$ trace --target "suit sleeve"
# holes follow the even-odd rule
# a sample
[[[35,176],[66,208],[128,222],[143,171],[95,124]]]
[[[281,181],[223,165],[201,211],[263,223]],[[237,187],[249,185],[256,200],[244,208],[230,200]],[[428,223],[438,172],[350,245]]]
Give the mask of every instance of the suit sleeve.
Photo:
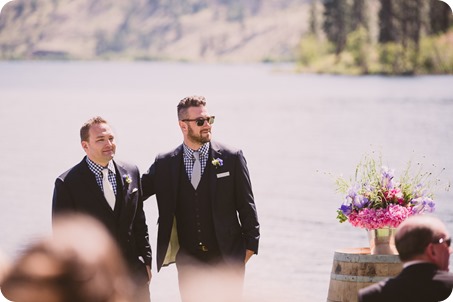
[[[381,294],[382,288],[385,283],[383,282],[379,282],[361,289],[358,292],[358,301],[361,302],[374,302],[385,301],[386,299],[381,296]]]
[[[57,214],[69,211],[75,210],[75,206],[70,194],[69,193],[66,185],[62,178],[56,178],[55,185],[53,194],[52,207],[52,219],[54,219]]]
[[[243,235],[246,243],[246,249],[254,251],[256,255],[258,252],[258,246],[260,235],[259,225],[250,178],[245,158],[243,155],[242,151],[238,151],[235,170],[236,172],[235,195],[236,205],[239,216],[241,222]]]
[[[145,174],[142,175],[141,182],[143,194],[143,200],[145,200],[156,193],[155,186],[155,179],[156,165],[157,159],[148,170]]]
[[[136,215],[134,221],[134,232],[136,236],[137,248],[141,256],[143,257],[145,264],[151,267],[152,258],[152,254],[151,247],[149,241],[149,237],[148,228],[146,222],[146,217],[143,208],[143,201],[142,188],[140,180],[140,173],[137,167],[136,172],[137,182],[139,187],[138,189],[139,195]]]

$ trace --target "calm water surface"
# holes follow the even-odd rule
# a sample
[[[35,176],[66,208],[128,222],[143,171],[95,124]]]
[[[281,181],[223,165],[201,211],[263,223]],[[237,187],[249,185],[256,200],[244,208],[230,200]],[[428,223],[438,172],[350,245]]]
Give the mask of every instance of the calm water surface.
[[[380,152],[385,163],[401,172],[409,159],[435,172],[445,168],[440,177],[444,183],[453,179],[453,76],[399,77],[355,77],[316,75],[298,75],[280,70],[282,66],[258,65],[203,65],[160,63],[40,63],[2,62],[0,66],[0,132],[1,151],[0,180],[0,249],[13,259],[28,243],[50,232],[51,201],[54,181],[58,175],[79,161],[84,154],[79,142],[78,133],[81,124],[93,115],[101,115],[109,120],[117,134],[117,158],[134,162],[145,172],[157,154],[182,143],[176,119],[176,104],[183,97],[194,94],[207,96],[209,112],[217,117],[213,130],[214,138],[243,149],[249,165],[262,231],[259,256],[252,258],[247,269],[245,291],[249,301],[325,301],[329,284],[333,253],[338,248],[367,246],[366,231],[336,222],[336,210],[343,197],[335,192],[334,177],[339,175],[352,176],[356,165],[367,152]],[[179,302],[175,268],[171,267],[155,273],[151,288],[154,302]],[[452,194],[439,188],[436,192],[437,212],[453,233],[453,213]],[[156,242],[156,201],[152,198],[145,204],[153,250]]]

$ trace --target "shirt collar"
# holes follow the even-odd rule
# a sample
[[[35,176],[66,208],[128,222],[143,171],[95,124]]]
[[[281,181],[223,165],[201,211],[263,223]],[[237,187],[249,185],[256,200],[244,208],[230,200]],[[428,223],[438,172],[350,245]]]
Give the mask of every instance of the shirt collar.
[[[104,167],[96,163],[89,159],[88,155],[86,158],[86,161],[90,170],[96,175],[97,174],[102,174],[102,169],[103,171],[106,167]],[[112,160],[110,160],[107,166],[107,168],[107,169],[115,175],[116,175],[116,171]]]
[[[184,156],[186,156],[188,158],[193,158],[193,153],[196,151],[197,151],[200,153],[200,157],[206,157],[208,154],[210,146],[210,143],[208,142],[204,144],[198,149],[199,150],[193,150],[184,144],[183,145],[183,150]]]
[[[403,268],[404,268],[417,264],[424,263],[428,263],[430,262],[419,260],[416,260],[412,261],[408,261],[403,264]]]

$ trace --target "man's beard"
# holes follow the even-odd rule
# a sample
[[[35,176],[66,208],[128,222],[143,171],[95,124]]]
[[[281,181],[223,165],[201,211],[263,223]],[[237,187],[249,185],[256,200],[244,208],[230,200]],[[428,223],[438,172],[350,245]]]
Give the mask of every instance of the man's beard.
[[[201,132],[199,134],[195,134],[195,133],[190,125],[189,124],[188,139],[195,143],[204,144],[208,142],[210,142],[211,138],[210,132],[206,131],[204,136]]]

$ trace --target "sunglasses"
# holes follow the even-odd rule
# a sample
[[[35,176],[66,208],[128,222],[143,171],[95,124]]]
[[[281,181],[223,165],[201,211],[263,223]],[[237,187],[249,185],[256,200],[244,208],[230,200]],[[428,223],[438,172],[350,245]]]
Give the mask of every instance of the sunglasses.
[[[214,122],[215,118],[215,116],[211,116],[209,117],[204,118],[190,119],[184,119],[181,121],[187,122],[191,121],[195,121],[197,126],[202,127],[205,123],[206,120],[211,126]]]
[[[451,238],[441,238],[437,240],[435,240],[431,243],[436,244],[440,244],[445,243],[449,248],[451,245]]]

